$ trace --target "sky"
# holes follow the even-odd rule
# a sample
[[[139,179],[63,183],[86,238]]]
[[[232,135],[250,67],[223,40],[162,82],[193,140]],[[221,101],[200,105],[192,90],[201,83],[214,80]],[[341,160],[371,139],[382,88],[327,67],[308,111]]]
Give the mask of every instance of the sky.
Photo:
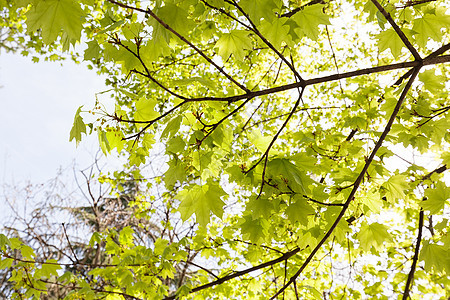
[[[23,57],[18,54],[0,52],[0,118],[1,122],[0,131],[0,183],[19,184],[26,182],[43,182],[56,176],[58,169],[69,167],[75,163],[77,168],[83,168],[91,163],[98,150],[98,145],[95,137],[91,137],[77,147],[73,141],[69,143],[69,135],[73,122],[74,115],[78,107],[82,105],[87,109],[92,108],[95,101],[95,93],[105,90],[104,79],[84,65],[77,65],[71,61],[57,62],[46,62],[42,60],[38,63],[31,62],[31,57]]]

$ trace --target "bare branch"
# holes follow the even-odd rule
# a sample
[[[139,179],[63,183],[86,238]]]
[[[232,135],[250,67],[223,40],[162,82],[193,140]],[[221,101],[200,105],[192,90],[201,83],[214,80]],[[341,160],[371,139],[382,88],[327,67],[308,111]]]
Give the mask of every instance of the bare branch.
[[[422,238],[422,230],[424,222],[424,212],[421,208],[419,215],[418,234],[415,248],[415,252],[413,257],[413,261],[411,267],[407,280],[405,288],[402,299],[405,300],[409,297],[410,290],[412,283],[413,278],[414,280],[414,275],[417,263],[419,256],[420,245]]]

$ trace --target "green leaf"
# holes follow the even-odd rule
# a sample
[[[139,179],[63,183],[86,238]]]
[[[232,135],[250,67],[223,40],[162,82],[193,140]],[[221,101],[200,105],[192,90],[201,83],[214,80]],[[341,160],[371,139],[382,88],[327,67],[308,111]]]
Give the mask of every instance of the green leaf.
[[[319,300],[323,299],[323,294],[318,291],[317,289],[312,286],[304,285],[300,285],[299,288],[304,288],[310,292],[313,295],[314,299]]]
[[[367,206],[368,209],[374,213],[379,213],[381,210],[383,206],[383,202],[382,201],[379,193],[369,193],[361,200],[363,200],[363,204]]]
[[[193,76],[195,77],[190,77],[188,78],[175,80],[171,82],[170,86],[188,86],[193,84],[198,83],[208,88],[215,89],[213,88],[217,88],[217,86],[215,82],[209,79],[200,77],[197,77]]]
[[[80,40],[81,37],[82,23],[84,19],[84,13],[78,2],[71,0],[38,0],[33,3],[31,8],[27,13],[27,28],[28,32],[33,32],[39,29],[42,29],[42,36],[45,43],[53,43],[62,32],[67,35],[69,39],[76,41]]]
[[[292,223],[299,222],[304,226],[308,225],[308,216],[312,216],[316,213],[315,212],[314,208],[308,203],[307,199],[301,196],[296,195],[295,200],[295,202],[291,203],[286,209],[286,213],[288,217],[288,218]]]
[[[88,60],[97,59],[100,57],[100,53],[101,49],[97,41],[95,40],[94,40],[87,43],[88,48],[85,50],[84,55],[84,60]]]
[[[23,245],[20,249],[22,256],[26,259],[31,259],[36,255],[33,249],[30,247],[26,245]]]
[[[416,43],[421,47],[425,48],[427,44],[429,38],[431,38],[438,42],[441,41],[443,34],[441,30],[443,24],[442,20],[433,14],[426,14],[421,18],[415,19],[413,29],[417,33],[414,35]]]
[[[436,75],[434,69],[430,69],[422,72],[418,75],[420,81],[424,83],[426,89],[432,93],[439,93],[445,87],[446,77],[442,75]]]
[[[169,138],[176,134],[180,128],[182,118],[181,116],[177,116],[175,117],[167,123],[167,124],[161,135],[162,138]]]
[[[50,259],[45,262],[47,263],[43,263],[40,272],[41,276],[45,277],[46,278],[51,278],[51,276],[58,276],[58,274],[57,270],[63,269],[62,268],[59,264],[58,266],[58,261],[54,259]]]
[[[331,25],[329,18],[324,12],[324,5],[313,5],[307,6],[301,10],[293,16],[294,20],[299,26],[296,30],[300,35],[304,35],[314,41],[318,39],[319,33],[319,28],[318,30],[319,25]]]
[[[123,245],[128,246],[130,247],[134,245],[133,240],[134,242],[134,235],[133,237],[134,231],[130,226],[125,226],[121,231],[119,237],[119,243]]]
[[[226,194],[218,184],[210,181],[208,184],[201,185],[192,185],[188,186],[177,194],[175,198],[179,200],[180,204],[178,210],[181,214],[182,220],[187,220],[192,214],[196,214],[196,219],[200,226],[206,227],[209,222],[211,213],[221,218],[223,213],[223,207],[225,204],[221,199]]]
[[[397,34],[394,29],[390,28],[390,29],[384,31],[377,35],[378,43],[378,48],[381,53],[387,49],[391,51],[392,55],[396,58],[400,55],[403,47],[404,47],[404,43],[403,42]]]
[[[112,129],[106,132],[100,132],[100,128],[99,131],[99,139],[102,149],[105,154],[109,153],[112,149],[117,149],[118,154],[124,148],[125,144],[124,136],[122,132],[123,131]],[[145,138],[147,135],[143,137]]]
[[[437,271],[437,272],[441,272],[445,271],[450,274],[450,258],[448,254],[448,250],[442,245],[432,244],[428,241],[424,241],[420,254],[419,259],[425,262],[425,270],[429,272],[433,269]]]
[[[264,37],[270,41],[272,45],[279,49],[283,41],[287,44],[292,43],[292,39],[289,35],[289,26],[285,24],[286,19],[282,18],[274,18],[271,24],[270,22],[264,20],[261,24],[261,32]]]
[[[279,8],[276,2],[272,0],[247,0],[239,2],[239,3],[244,10],[249,16],[253,23],[258,24],[263,19],[269,22],[276,18],[275,11]]]
[[[98,232],[94,232],[91,237],[89,243],[89,244],[92,248],[95,244],[98,244],[102,242],[102,237],[100,233]]]
[[[191,30],[195,27],[195,23],[188,17],[188,13],[182,8],[169,2],[162,7],[158,8],[154,11],[157,16],[166,24],[181,35],[185,35]],[[156,20],[150,17],[148,23],[153,27],[152,38],[155,44],[165,44],[164,43],[169,44],[171,38],[176,38],[173,34]]]
[[[395,175],[390,178],[382,185],[386,190],[386,195],[389,201],[393,201],[399,199],[404,199],[405,195],[404,190],[405,190],[409,189],[409,185],[407,182],[407,177],[404,175]]]
[[[302,171],[295,165],[287,159],[283,158],[276,158],[269,161],[267,165],[267,177],[273,179],[277,183],[281,185],[285,184],[295,191],[301,193],[306,193],[307,184],[306,179],[306,174]]]
[[[248,202],[246,206],[247,211],[250,213],[254,220],[262,217],[266,219],[269,219],[271,214],[273,213],[274,207],[273,199],[269,199],[265,197],[252,197]]]
[[[392,236],[387,232],[388,227],[382,224],[378,223],[374,223],[370,224],[366,224],[362,225],[360,230],[358,234],[358,238],[362,249],[368,251],[372,246],[377,250],[384,246],[384,242],[392,242]]]
[[[159,116],[159,113],[155,112],[154,108],[156,104],[156,101],[152,99],[140,98],[136,103],[136,110],[134,114],[134,120],[137,121],[150,121]]]
[[[7,269],[11,267],[14,261],[14,259],[10,258],[0,258],[0,270],[2,270]]]
[[[167,188],[170,189],[176,184],[177,181],[182,182],[184,181],[186,177],[186,173],[185,166],[180,159],[174,159],[168,162],[169,168],[164,174],[164,181]]]
[[[86,125],[83,121],[82,117],[80,115],[82,106],[80,106],[77,111],[74,118],[73,126],[70,132],[70,136],[69,141],[71,141],[75,139],[77,146],[81,140],[81,133],[86,133]]]
[[[252,43],[248,32],[243,30],[233,30],[229,33],[225,33],[220,37],[215,46],[218,50],[218,54],[225,60],[227,60],[231,54],[239,61],[243,61],[245,54],[245,49],[252,49]]]
[[[5,246],[11,247],[11,243],[8,238],[4,234],[0,234],[0,250],[5,250],[6,248]]]
[[[247,133],[247,137],[252,144],[261,152],[264,153],[267,149],[268,146],[272,140],[272,137],[268,136],[263,136],[259,130],[255,129],[256,130],[252,130],[248,135]]]
[[[443,182],[438,182],[434,188],[429,188],[425,190],[425,194],[426,200],[420,202],[421,207],[425,210],[430,211],[431,214],[437,214],[442,212],[448,199],[450,198],[450,188],[446,186]]]
[[[268,233],[270,226],[269,222],[264,218],[253,219],[253,216],[244,216],[241,221],[241,225],[240,227],[244,236],[244,237],[257,244],[263,242]]]

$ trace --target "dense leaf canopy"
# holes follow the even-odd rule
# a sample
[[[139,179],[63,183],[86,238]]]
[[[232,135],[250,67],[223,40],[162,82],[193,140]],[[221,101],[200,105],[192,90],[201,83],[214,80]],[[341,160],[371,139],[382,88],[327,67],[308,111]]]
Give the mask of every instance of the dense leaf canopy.
[[[77,261],[39,260],[33,249],[14,238],[1,237],[2,267],[13,267],[14,297],[40,297],[51,284],[65,287],[67,299],[178,299],[317,299],[420,298],[447,299],[450,295],[449,188],[443,179],[450,159],[449,77],[450,4],[446,1],[372,1],[194,0],[146,1],[116,0],[25,0],[1,2],[4,26],[10,29],[9,40],[23,44],[24,51],[63,55],[60,50],[106,75],[110,90],[98,95],[95,107],[78,109],[69,138],[79,143],[85,133],[97,133],[104,154],[114,152],[126,158],[126,173],[146,188],[133,202],[135,218],[152,221],[159,208],[166,212],[156,236],[145,243],[136,238],[135,228],[106,228],[94,234],[89,245],[103,250],[103,261],[84,265]],[[162,174],[152,171],[153,154],[163,148],[166,167]],[[117,185],[124,177],[105,173],[101,178]],[[108,94],[114,99],[114,107],[106,104]]]

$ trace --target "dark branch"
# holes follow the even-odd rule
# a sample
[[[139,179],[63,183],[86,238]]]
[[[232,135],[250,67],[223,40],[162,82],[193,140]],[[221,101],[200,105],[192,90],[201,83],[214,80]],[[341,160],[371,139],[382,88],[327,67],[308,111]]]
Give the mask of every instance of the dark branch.
[[[323,0],[314,0],[300,7],[296,8],[291,11],[281,15],[280,17],[285,17],[289,18],[306,7],[309,6],[316,4],[323,4],[327,3]]]
[[[437,57],[445,52],[450,49],[450,43],[445,45],[444,45],[438,49],[433,52],[425,58],[425,60]],[[397,80],[393,85],[395,86],[401,84],[403,81],[404,80],[410,77],[413,71],[413,69],[411,69]]]
[[[412,283],[413,278],[414,280],[414,275],[417,263],[419,256],[420,245],[422,238],[422,230],[424,222],[424,211],[420,210],[419,216],[418,233],[413,260],[410,271],[408,275],[408,276],[405,288],[403,295],[402,300],[406,300],[409,296],[410,290]]]
[[[304,87],[300,93],[296,102],[291,110],[291,111],[283,124],[279,129],[272,139],[265,152],[259,160],[251,167],[247,170],[245,172],[246,174],[252,170],[265,158],[267,158],[271,148],[283,130],[287,125],[295,112],[300,103],[304,91]],[[264,173],[265,167],[263,171],[263,176],[262,181],[264,185]]]
[[[444,166],[441,166],[436,169],[425,175],[421,178],[421,181],[427,180],[428,179],[435,173],[439,174],[442,173],[447,170],[447,166],[446,165],[442,165]]]
[[[261,264],[241,271],[236,272],[232,274],[222,277],[217,280],[211,282],[194,288],[189,293],[194,293],[198,291],[218,285],[230,280],[258,270],[267,267],[277,264],[288,259],[300,251],[300,248],[296,248],[292,250],[275,259]],[[172,295],[174,296],[169,296],[164,298],[164,300],[169,300],[176,299],[176,295]]]
[[[422,59],[417,51],[413,46],[406,36],[401,30],[390,15],[381,5],[377,0],[371,0],[372,2],[383,15],[391,25],[397,34],[408,49],[417,61],[423,60]]]

